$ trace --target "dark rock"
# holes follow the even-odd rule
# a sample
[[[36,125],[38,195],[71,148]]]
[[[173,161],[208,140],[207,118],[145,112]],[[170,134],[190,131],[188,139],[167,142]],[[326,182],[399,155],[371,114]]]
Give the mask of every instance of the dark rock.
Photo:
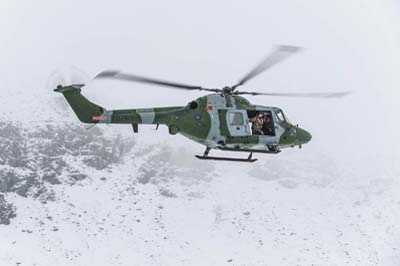
[[[171,198],[176,198],[177,196],[177,195],[170,191],[166,189],[160,189],[160,194],[163,196]]]
[[[69,175],[73,180],[78,181],[83,180],[87,178],[87,175],[79,173],[73,173]]]
[[[9,225],[11,219],[16,217],[16,208],[11,204],[6,202],[4,195],[0,194],[0,224],[7,225]]]

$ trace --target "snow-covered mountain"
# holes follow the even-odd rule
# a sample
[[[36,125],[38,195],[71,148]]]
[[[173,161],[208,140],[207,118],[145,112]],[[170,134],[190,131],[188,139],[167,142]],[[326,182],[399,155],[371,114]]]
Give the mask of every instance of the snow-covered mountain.
[[[73,1],[23,1],[1,0],[0,5],[0,229],[0,266],[73,266],[199,265],[276,266],[343,266],[400,266],[400,158],[399,127],[400,9],[399,0],[279,1]],[[255,164],[198,161],[193,156],[204,152],[203,147],[178,135],[171,137],[165,127],[139,126],[139,134],[133,134],[130,125],[102,125],[89,129],[78,121],[60,94],[52,92],[52,86],[69,83],[73,76],[54,78],[51,86],[43,86],[53,69],[73,65],[83,69],[92,77],[104,70],[111,69],[211,88],[234,84],[276,44],[303,46],[302,52],[253,79],[240,89],[247,91],[274,92],[323,92],[348,90],[354,93],[341,100],[318,100],[263,97],[248,97],[253,104],[280,106],[289,118],[312,133],[313,140],[302,148],[285,150],[276,156],[258,155]],[[96,103],[108,109],[184,105],[201,94],[138,84],[98,81],[88,83],[83,93]]]
[[[227,162],[205,162],[196,160],[193,155],[202,152],[202,147],[179,136],[169,136],[166,129],[155,131],[153,127],[141,127],[139,135],[133,135],[128,126],[109,126],[87,129],[79,123],[63,100],[52,92],[31,96],[12,92],[2,99],[3,108],[0,123],[0,265],[265,265],[400,265],[400,208],[399,181],[400,169],[394,160],[376,158],[375,167],[365,165],[356,158],[340,160],[313,147],[285,151],[275,157],[261,156],[256,164],[235,164]],[[26,108],[6,103],[23,101]]]

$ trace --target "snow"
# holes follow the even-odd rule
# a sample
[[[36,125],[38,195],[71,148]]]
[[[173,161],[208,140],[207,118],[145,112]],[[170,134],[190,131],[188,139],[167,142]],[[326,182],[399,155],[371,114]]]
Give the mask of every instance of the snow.
[[[382,178],[371,175],[357,176],[340,169],[341,165],[326,167],[315,161],[299,160],[307,148],[277,157],[263,158],[253,165],[205,162],[195,160],[192,155],[199,147],[181,137],[168,136],[165,129],[158,132],[144,127],[140,135],[135,136],[136,145],[122,162],[104,170],[82,169],[83,173],[90,173],[90,178],[79,181],[73,185],[54,185],[56,199],[45,204],[31,198],[23,198],[12,193],[7,194],[8,200],[16,205],[17,215],[10,226],[0,226],[0,265],[108,265],[398,265],[400,261],[400,229],[399,220],[400,210],[399,182],[394,175],[387,174]]]

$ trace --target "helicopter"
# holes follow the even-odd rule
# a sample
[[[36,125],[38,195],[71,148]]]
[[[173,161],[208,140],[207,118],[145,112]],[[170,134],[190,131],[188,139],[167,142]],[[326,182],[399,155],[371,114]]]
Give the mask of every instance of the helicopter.
[[[197,159],[242,162],[254,162],[258,159],[253,158],[253,153],[276,154],[285,148],[298,146],[300,148],[311,140],[312,136],[308,131],[290,122],[281,108],[251,104],[243,95],[258,96],[305,97],[312,98],[339,98],[345,96],[350,92],[285,93],[240,91],[236,88],[243,86],[250,80],[261,73],[301,50],[301,48],[296,46],[280,45],[234,85],[221,88],[207,88],[140,76],[117,71],[108,70],[100,73],[94,79],[109,79],[133,82],[191,91],[204,91],[209,93],[190,102],[183,106],[161,107],[138,109],[108,110],[90,101],[80,93],[85,84],[58,85],[53,91],[62,93],[78,118],[81,122],[91,124],[131,124],[134,133],[139,133],[138,124],[154,124],[157,130],[160,124],[168,127],[169,134],[173,135],[180,134],[207,147],[202,155],[195,155]],[[250,153],[246,158],[209,156],[211,149],[215,150]],[[262,126],[255,130],[257,119],[261,119]]]

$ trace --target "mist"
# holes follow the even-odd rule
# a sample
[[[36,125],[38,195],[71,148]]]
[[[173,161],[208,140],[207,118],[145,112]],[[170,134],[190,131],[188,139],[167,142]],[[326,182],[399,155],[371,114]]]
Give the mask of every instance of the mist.
[[[247,97],[253,104],[281,107],[292,122],[311,132],[313,140],[301,149],[286,150],[273,159],[262,157],[254,168],[263,170],[267,176],[270,169],[280,172],[290,163],[293,173],[300,171],[311,173],[316,165],[322,176],[334,168],[342,174],[337,182],[348,183],[348,187],[371,186],[371,180],[393,178],[391,185],[398,188],[400,150],[398,114],[400,114],[399,100],[400,66],[400,5],[394,0],[374,0],[302,1],[298,0],[272,1],[145,1],[4,1],[0,2],[0,89],[1,95],[0,117],[7,119],[26,122],[46,118],[49,110],[41,107],[43,97],[53,102],[52,111],[70,116],[73,111],[58,105],[63,98],[46,85],[50,74],[57,69],[74,65],[92,77],[107,69],[121,70],[130,73],[207,87],[221,87],[234,84],[277,45],[284,44],[303,47],[302,51],[255,78],[241,89],[250,91],[271,92],[321,92],[352,91],[348,97],[341,99],[315,99],[264,97]],[[89,81],[82,91],[85,96],[108,109],[113,109],[184,105],[192,100],[202,96],[202,92],[188,92],[153,86],[112,81]],[[201,153],[204,147],[191,143],[182,136],[169,136],[165,129],[158,132],[146,129],[142,132],[152,139],[161,139],[187,154]],[[258,171],[246,165],[233,166],[239,172]],[[131,135],[129,126],[120,126],[112,130]],[[144,139],[140,136],[136,136],[136,143]],[[220,169],[218,165],[212,168],[216,173]]]

